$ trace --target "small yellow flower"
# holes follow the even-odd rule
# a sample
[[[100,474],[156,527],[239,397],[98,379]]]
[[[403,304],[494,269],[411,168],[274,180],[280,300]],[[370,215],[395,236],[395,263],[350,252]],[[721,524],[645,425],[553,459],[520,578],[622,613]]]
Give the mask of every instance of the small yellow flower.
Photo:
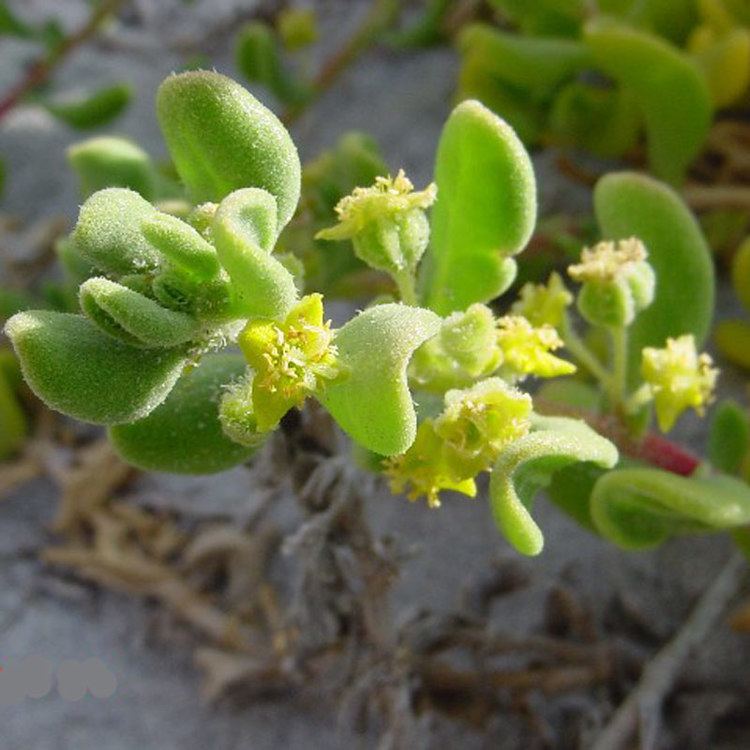
[[[437,187],[433,182],[422,191],[414,192],[413,185],[401,169],[395,178],[378,176],[373,186],[365,188],[360,187],[355,188],[352,194],[341,199],[335,208],[339,221],[337,225],[320,231],[315,237],[323,239],[338,240],[350,239],[364,230],[369,223],[384,216],[393,217],[414,209],[425,209],[433,205],[437,192]]]
[[[525,284],[520,291],[520,299],[515,302],[512,307],[512,312],[525,318],[534,326],[538,327],[548,325],[557,328],[561,325],[566,308],[573,302],[573,296],[565,286],[561,276],[557,272],[553,272],[549,278],[547,284],[534,284],[530,282]]]
[[[238,342],[245,357],[254,372],[252,384],[252,403],[258,430],[263,432],[273,428],[290,408],[300,405],[308,395],[320,391],[327,383],[340,377],[343,373],[337,361],[337,350],[333,342],[334,333],[331,329],[330,321],[323,323],[322,295],[312,294],[301,299],[282,323],[270,320],[260,319],[250,321],[240,335]]]
[[[644,348],[642,355],[642,374],[652,393],[660,429],[665,432],[671,429],[676,420],[685,409],[692,408],[703,416],[705,406],[713,400],[713,394],[719,370],[714,368],[712,358],[707,354],[697,354],[694,337],[690,335],[684,335],[677,338],[668,338],[664,348]]]
[[[473,478],[454,478],[442,455],[443,440],[435,433],[433,421],[428,419],[421,423],[414,442],[404,454],[387,459],[384,465],[384,470],[390,481],[391,490],[396,494],[406,491],[409,500],[414,501],[425,496],[429,507],[436,508],[440,506],[439,492],[443,490],[454,490],[470,497],[476,496],[476,486]]]
[[[563,346],[563,342],[556,330],[550,324],[535,328],[524,316],[507,316],[498,320],[497,340],[503,354],[503,365],[518,375],[535,375],[541,377],[551,377],[575,373],[576,366],[549,353]]]
[[[629,273],[635,264],[645,261],[648,256],[645,246],[638,238],[632,238],[616,241],[601,241],[592,248],[584,248],[581,255],[581,263],[568,266],[568,274],[575,280],[582,283],[589,282],[599,283],[614,281]]]
[[[500,378],[494,377],[483,380],[468,389],[448,391],[445,396],[445,408],[441,415],[435,419],[435,433],[444,440],[444,453],[446,461],[452,468],[454,476],[473,476],[482,471],[489,469],[503,448],[528,432],[530,424],[529,419],[532,407],[531,397],[508,384]]]
[[[467,389],[450,391],[446,394],[444,411],[434,420],[425,420],[420,426],[414,443],[404,454],[390,459],[385,463],[385,470],[390,479],[393,492],[401,492],[408,488],[408,498],[413,501],[424,495],[430,507],[438,507],[440,490],[454,490],[472,497],[476,495],[475,476],[481,472],[489,469],[503,448],[528,432],[530,426],[531,398],[498,378],[489,378]]]

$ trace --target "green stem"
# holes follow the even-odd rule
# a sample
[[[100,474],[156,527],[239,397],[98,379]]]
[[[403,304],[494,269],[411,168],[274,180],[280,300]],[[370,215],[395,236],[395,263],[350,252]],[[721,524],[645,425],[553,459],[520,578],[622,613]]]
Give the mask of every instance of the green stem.
[[[614,406],[621,404],[625,401],[627,393],[627,372],[628,350],[628,337],[627,330],[624,326],[610,328],[610,332],[612,340],[613,390],[613,394],[615,398],[615,402]]]
[[[607,371],[596,356],[585,344],[574,331],[570,323],[568,316],[565,316],[561,326],[561,332],[562,338],[566,347],[577,360],[586,369],[598,380],[608,393],[612,393],[613,389],[612,377]]]
[[[414,275],[411,270],[407,268],[398,273],[392,274],[393,278],[396,283],[401,301],[406,305],[417,306],[418,302],[415,286]]]

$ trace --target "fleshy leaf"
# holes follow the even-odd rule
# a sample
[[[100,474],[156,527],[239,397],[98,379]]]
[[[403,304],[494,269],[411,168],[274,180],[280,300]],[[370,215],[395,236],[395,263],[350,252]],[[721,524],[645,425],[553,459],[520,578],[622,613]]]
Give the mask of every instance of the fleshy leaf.
[[[219,259],[231,278],[237,296],[234,302],[238,312],[248,317],[283,318],[297,299],[297,293],[293,276],[271,254],[275,238],[276,214],[276,202],[270,193],[255,187],[236,191],[225,198],[218,207],[212,224],[213,236]]]
[[[750,450],[750,417],[747,410],[735,401],[725,400],[718,405],[713,414],[708,441],[708,457],[713,466],[719,470],[731,474],[736,474],[740,472],[744,460]]]
[[[200,365],[183,376],[164,402],[146,417],[138,421],[109,428],[109,435],[115,447],[125,460],[142,469],[190,474],[204,474],[222,471],[246,460],[256,450],[234,443],[223,432],[218,415],[218,407],[223,388],[244,373],[246,364],[240,355],[209,355],[202,360]]]
[[[612,542],[629,549],[652,547],[677,534],[696,533],[727,529],[750,523],[750,486],[727,475],[687,478],[666,471],[649,468],[629,468],[607,472],[596,482],[591,499],[591,512],[598,531]]]
[[[402,453],[413,443],[416,432],[416,416],[407,381],[406,369],[413,353],[419,346],[438,332],[441,319],[429,310],[391,303],[370,308],[345,324],[337,333],[335,340],[339,353],[339,364],[349,370],[348,377],[339,383],[329,385],[320,399],[342,428],[363,447],[384,456]]]
[[[603,237],[615,240],[634,236],[642,241],[648,252],[648,260],[656,275],[656,295],[652,304],[638,314],[629,330],[631,378],[635,374],[639,365],[641,350],[647,346],[663,347],[667,338],[692,333],[699,349],[705,341],[710,328],[715,297],[714,270],[711,254],[697,221],[680,197],[668,186],[647,176],[630,172],[608,174],[597,183],[594,193],[595,212]]]
[[[537,492],[548,485],[556,472],[568,465],[579,462],[591,462],[606,468],[614,467],[618,459],[618,453],[613,444],[596,433],[582,421],[561,417],[537,417],[532,431],[506,448],[495,463],[490,479],[490,498],[493,515],[497,524],[509,542],[522,554],[535,555],[542,551],[544,541],[542,533],[530,514],[530,508]]]
[[[98,190],[110,187],[122,187],[129,188],[137,192],[149,202],[155,198],[156,169],[147,153],[135,144],[123,138],[105,136],[94,138],[75,144],[69,148],[67,154],[69,162],[78,175],[83,196],[87,197]]]
[[[718,322],[714,331],[714,338],[717,348],[726,359],[739,366],[750,369],[750,322],[740,319],[731,319]]]
[[[133,346],[149,348],[170,348],[187,342],[194,338],[198,331],[198,325],[194,318],[186,314],[166,309],[153,300],[129,288],[104,278],[98,277],[87,280],[81,286],[79,292],[81,308],[87,316],[105,332]]]
[[[12,353],[6,349],[1,349],[0,354],[0,461],[11,455],[22,445],[27,433],[28,427],[26,417],[15,393],[18,365]]]
[[[50,407],[75,418],[97,424],[114,424],[132,421],[145,416],[163,401],[179,377],[185,364],[184,352],[176,349],[153,351],[135,348],[114,340],[100,331],[85,316],[45,311],[30,311],[17,314],[7,322],[5,329],[14,346],[26,381],[35,393]]]
[[[639,31],[620,23],[599,19],[586,24],[584,38],[598,67],[634,95],[640,106],[646,125],[648,154],[652,169],[657,176],[674,183],[681,182],[688,167],[703,144],[711,124],[712,110],[711,98],[705,78],[693,60],[666,41],[646,32]]]
[[[219,201],[235,190],[247,187],[263,188],[274,196],[278,206],[278,231],[286,224],[294,213],[299,198],[301,169],[297,151],[287,131],[275,115],[238,84],[225,76],[212,72],[185,72],[168,78],[160,86],[157,96],[157,115],[177,171],[197,202]]]
[[[217,277],[221,268],[216,250],[190,225],[176,217],[159,212],[146,219],[141,225],[142,234],[155,247],[176,267],[201,280],[207,280]]]
[[[118,116],[129,104],[133,94],[133,88],[128,84],[122,83],[101,89],[82,98],[63,102],[48,101],[44,103],[45,108],[58,119],[70,126],[77,129],[85,129],[97,127],[106,124]]]
[[[424,262],[423,291],[427,306],[441,314],[465,309],[474,302],[487,302],[501,294],[514,281],[516,266],[510,256],[522,250],[531,235],[536,217],[536,188],[533,169],[528,154],[510,126],[477,101],[465,101],[454,110],[443,129],[436,158],[435,177],[438,188],[437,202],[432,210],[431,251]]]
[[[84,258],[97,268],[111,274],[123,274],[146,271],[158,265],[159,256],[154,247],[146,241],[140,230],[141,221],[154,215],[156,211],[151,204],[137,193],[126,188],[108,188],[94,193],[82,206],[73,236],[77,249]]]

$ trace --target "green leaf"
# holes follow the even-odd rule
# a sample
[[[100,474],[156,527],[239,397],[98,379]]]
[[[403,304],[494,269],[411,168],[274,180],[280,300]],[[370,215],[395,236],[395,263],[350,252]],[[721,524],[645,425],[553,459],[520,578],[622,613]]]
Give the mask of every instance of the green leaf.
[[[717,348],[725,358],[734,364],[750,370],[750,323],[743,319],[729,319],[718,322],[714,330],[714,340]]]
[[[100,331],[85,316],[45,311],[29,311],[12,316],[4,330],[12,342],[20,362],[25,380],[40,399],[52,408],[75,418],[97,424],[113,424],[127,422],[144,417],[163,401],[179,377],[186,362],[184,353],[176,349],[153,351],[134,348],[113,339]]]
[[[189,315],[166,309],[153,300],[129,288],[104,278],[90,278],[80,286],[79,293],[81,309],[100,329],[112,336],[133,346],[148,348],[170,348],[187,342],[195,338],[199,330],[198,322]]]
[[[0,349],[0,460],[7,458],[19,449],[25,440],[28,430],[27,420],[16,394],[18,364],[12,353],[6,349]]]
[[[581,23],[589,11],[590,7],[585,0],[510,0],[489,0],[490,4],[520,27],[524,34],[547,36],[579,36]]]
[[[500,31],[485,24],[471,24],[462,31],[459,38],[459,50],[481,60],[486,71],[497,80],[523,91],[527,91],[537,100],[547,100],[559,86],[584,68],[589,60],[589,53],[585,45],[577,41],[555,38],[524,37],[514,33]]]
[[[432,210],[431,249],[423,265],[422,290],[428,307],[443,315],[466,308],[474,302],[488,302],[506,290],[515,275],[516,264],[509,256],[521,251],[532,233],[536,217],[536,188],[532,164],[526,151],[510,126],[477,101],[465,101],[454,110],[443,129],[436,158],[435,177],[438,188],[437,202]]]
[[[219,275],[221,268],[217,252],[213,246],[204,239],[202,235],[187,223],[176,217],[159,212],[144,220],[141,225],[141,230],[145,238],[155,247],[177,268],[200,280],[211,280]]]
[[[244,359],[238,355],[211,355],[205,357],[197,368],[190,371],[182,377],[165,401],[145,418],[133,423],[111,427],[108,432],[112,443],[125,460],[141,469],[189,474],[205,474],[219,472],[245,461],[256,450],[234,443],[223,433],[218,414],[218,405],[224,387],[242,375],[247,367]]]
[[[406,369],[413,353],[419,346],[438,332],[441,319],[429,310],[391,303],[370,308],[348,322],[337,332],[335,342],[339,352],[339,361],[350,372],[342,382],[329,385],[320,399],[342,428],[363,447],[384,456],[402,453],[412,444],[416,434],[416,416],[407,381]]]
[[[715,409],[712,417],[708,441],[708,458],[712,465],[719,470],[729,474],[737,474],[741,471],[743,461],[750,450],[750,417],[747,410],[738,403],[732,400],[724,400]]]
[[[184,73],[166,78],[157,95],[157,115],[177,171],[197,202],[219,201],[235,190],[247,187],[262,188],[275,196],[278,207],[278,231],[286,224],[294,213],[299,198],[301,169],[297,151],[287,131],[278,119],[239,84],[219,74],[205,71]]]
[[[597,434],[582,421],[561,417],[536,417],[533,430],[512,444],[501,453],[492,471],[490,482],[490,500],[494,519],[508,541],[522,554],[537,556],[543,549],[543,534],[531,516],[530,509],[537,491],[549,485],[556,471],[576,462],[591,462],[605,468],[612,468],[618,460],[618,452],[612,443]]]
[[[84,97],[63,102],[46,101],[42,103],[48,111],[57,118],[73,128],[82,130],[96,127],[106,124],[116,118],[130,103],[133,93],[133,88],[129,84],[120,83],[100,90]]]
[[[148,154],[135,144],[123,138],[107,136],[94,138],[75,144],[68,149],[67,156],[70,164],[79,177],[81,192],[84,198],[101,189],[109,187],[120,187],[129,188],[135,191],[148,201],[154,201],[157,178],[157,170]]]
[[[237,37],[235,51],[235,63],[241,74],[249,81],[263,85],[280,101],[287,104],[296,105],[306,101],[311,96],[311,88],[287,69],[283,60],[278,40],[272,29],[262,22],[253,22],[245,25],[240,31]]]
[[[648,261],[656,273],[656,295],[653,303],[638,314],[629,330],[631,382],[635,383],[642,349],[647,346],[663,347],[667,338],[689,333],[694,334],[698,348],[705,342],[712,321],[715,293],[714,270],[712,256],[696,220],[681,198],[669,187],[650,177],[630,172],[608,174],[597,183],[594,193],[595,212],[603,237],[610,239],[622,239],[634,236],[642,240],[648,250]]]
[[[625,89],[631,92],[639,103],[646,125],[649,162],[654,174],[672,183],[682,182],[688,167],[704,143],[712,120],[712,107],[710,93],[705,79],[695,62],[669,43],[655,36],[609,20],[596,20],[586,24],[584,38],[598,67]]]
[[[212,223],[213,238],[220,261],[230,277],[236,297],[234,303],[236,311],[247,317],[261,317],[283,319],[297,299],[297,293],[293,277],[279,261],[272,257],[271,252],[276,235],[276,202],[271,194],[261,189],[248,188],[236,191],[225,198],[218,207]]]
[[[159,254],[143,235],[140,229],[142,221],[156,214],[156,209],[136,192],[125,188],[108,188],[95,193],[82,205],[73,237],[76,247],[80,254],[96,268],[115,275],[146,271],[155,268],[159,262]]]
[[[726,530],[750,523],[750,486],[727,475],[687,478],[666,471],[649,468],[628,468],[605,473],[596,483],[591,498],[592,517],[600,533],[611,541],[627,549],[638,549],[656,546],[670,537],[679,534]]]
[[[11,36],[28,39],[34,37],[34,30],[11,11],[6,0],[0,0],[0,35]]]

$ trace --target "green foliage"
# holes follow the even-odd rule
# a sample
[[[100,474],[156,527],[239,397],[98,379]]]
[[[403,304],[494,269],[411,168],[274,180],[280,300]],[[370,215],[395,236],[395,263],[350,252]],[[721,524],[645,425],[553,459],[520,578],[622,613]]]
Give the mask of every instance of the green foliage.
[[[417,419],[407,381],[406,370],[413,351],[438,332],[440,318],[430,311],[396,304],[385,304],[368,309],[344,325],[337,334],[335,339],[342,365],[349,370],[349,376],[340,383],[330,386],[322,397],[322,401],[343,429],[356,441],[369,450],[385,456],[401,453],[412,443],[416,434]]]
[[[218,417],[218,406],[221,395],[227,384],[241,377],[247,364],[239,355],[211,355],[204,358],[199,366],[183,376],[164,402],[144,419],[109,428],[109,436],[119,453],[129,462],[143,469],[192,474],[218,473],[248,459],[253,452],[253,448],[240,445],[225,435]]]
[[[285,226],[293,214],[299,198],[301,169],[297,151],[287,131],[274,115],[237,83],[219,74],[207,72],[190,72],[166,78],[157,95],[157,115],[177,171],[196,202],[219,201],[235,190],[250,186],[267,190],[277,201],[279,230]]]
[[[630,354],[629,370],[631,380],[640,362],[640,351],[647,346],[662,346],[667,338],[686,333],[693,334],[698,345],[705,341],[711,325],[715,295],[713,263],[709,249],[695,219],[680,197],[667,186],[643,175],[625,172],[607,175],[598,182],[594,192],[595,212],[603,235],[609,238],[638,237],[647,248],[649,261],[655,271],[657,292],[654,302],[638,316],[629,330]]]
[[[71,127],[82,130],[98,127],[107,124],[121,114],[131,101],[133,94],[132,88],[129,84],[119,83],[99,90],[80,98],[62,101],[42,100],[43,105],[55,117]]]
[[[11,352],[3,348],[0,352],[0,460],[4,460],[15,453],[22,445],[26,437],[28,430],[27,420],[18,398],[17,392],[20,385],[20,373],[17,361]]]
[[[750,451],[750,417],[747,410],[734,401],[726,400],[720,403],[713,414],[707,448],[707,456],[709,460],[716,469],[729,474],[739,474],[743,467],[743,462]]]
[[[432,213],[431,251],[423,268],[422,291],[427,306],[441,314],[464,309],[474,302],[487,302],[506,290],[515,277],[516,265],[511,256],[521,251],[530,237],[536,218],[536,188],[533,169],[527,153],[511,128],[477,101],[467,101],[456,107],[443,129],[436,158],[435,176],[439,195]],[[482,178],[488,174],[494,176],[491,180]]]
[[[549,485],[557,471],[573,463],[590,462],[604,468],[611,468],[617,463],[618,453],[614,446],[580,421],[561,417],[537,417],[534,421],[532,431],[512,444],[500,455],[493,469],[490,485],[491,506],[495,520],[507,539],[519,552],[529,555],[539,554],[543,547],[543,535],[530,513],[534,498],[539,490]]]
[[[602,535],[620,546],[630,549],[640,549],[654,546],[677,534],[706,532],[733,528],[750,523],[750,488],[743,482],[725,475],[702,476],[694,478],[685,478],[666,471],[649,468],[627,468],[606,473],[596,481],[591,498],[591,513],[597,528]]]

